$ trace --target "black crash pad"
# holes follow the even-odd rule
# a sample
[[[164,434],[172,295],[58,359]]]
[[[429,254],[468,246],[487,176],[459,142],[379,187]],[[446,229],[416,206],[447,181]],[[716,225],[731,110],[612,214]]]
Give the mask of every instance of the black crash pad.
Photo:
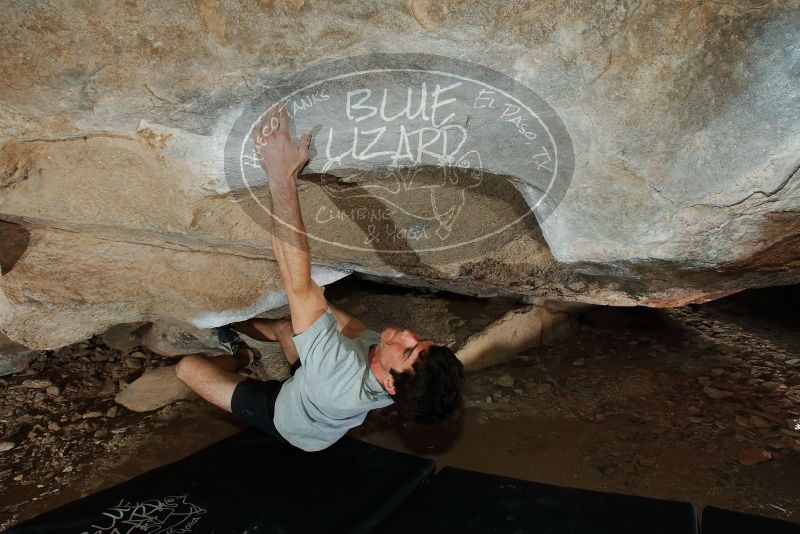
[[[38,533],[103,534],[147,533],[152,534],[205,533],[287,533],[368,532],[435,470],[435,461],[391,451],[347,437],[324,451],[308,453],[279,444],[272,438],[254,429],[248,429],[177,462],[156,469],[123,483],[41,515],[7,530],[6,534]]]
[[[563,534],[697,534],[697,520],[694,507],[689,503],[669,501],[560,487],[457,469],[443,468],[430,482],[424,484],[398,507],[376,531],[380,534],[434,532],[467,534],[514,533]]]
[[[788,522],[770,518],[726,510],[714,507],[707,507],[703,509],[702,520],[702,534],[800,534],[800,524]]]

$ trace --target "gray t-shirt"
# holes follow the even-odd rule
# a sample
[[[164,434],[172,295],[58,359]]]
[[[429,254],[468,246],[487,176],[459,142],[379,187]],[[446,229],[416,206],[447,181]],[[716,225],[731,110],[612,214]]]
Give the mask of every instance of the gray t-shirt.
[[[351,339],[339,333],[334,315],[328,310],[303,332],[293,337],[302,364],[291,378],[284,383],[276,399],[274,421],[276,429],[292,444],[306,451],[318,451],[330,446],[343,436],[349,429],[361,425],[370,410],[390,406],[394,402],[372,373],[368,364],[368,355],[370,346],[379,342],[380,336],[377,332],[366,330],[357,338]]]

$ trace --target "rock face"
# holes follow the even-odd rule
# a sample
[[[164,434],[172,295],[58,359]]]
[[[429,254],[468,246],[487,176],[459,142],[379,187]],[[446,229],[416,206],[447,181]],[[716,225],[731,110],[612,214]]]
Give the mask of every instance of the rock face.
[[[33,352],[24,346],[10,340],[7,336],[0,334],[0,377],[22,371],[27,366],[34,356]]]
[[[314,112],[295,114],[314,131],[314,154],[300,192],[310,230],[364,241],[358,250],[327,246],[324,239],[312,239],[318,282],[327,283],[352,272],[404,284],[437,287],[470,294],[510,294],[536,304],[547,299],[602,304],[669,306],[708,300],[748,287],[794,283],[800,279],[800,46],[800,2],[661,2],[657,3],[593,2],[344,2],[325,7],[293,1],[231,3],[201,0],[177,4],[81,4],[57,6],[23,0],[4,4],[0,30],[0,329],[12,341],[37,350],[65,345],[122,323],[169,320],[207,328],[250,317],[282,303],[278,273],[271,254],[269,229],[248,208],[269,198],[247,197],[226,174],[226,141],[248,103],[308,66],[369,53],[415,54],[432,52],[490,68],[540,98],[566,131],[573,160],[563,193],[543,211],[534,200],[535,185],[525,180],[542,159],[522,160],[523,152],[504,149],[505,141],[465,105],[451,124],[473,141],[446,163],[468,173],[445,175],[455,186],[441,203],[426,190],[434,212],[406,214],[419,221],[393,236],[407,250],[394,255],[360,217],[363,206],[337,202],[336,191],[368,190],[366,179],[409,185],[439,179],[439,175],[387,168],[363,158],[325,183],[325,130],[313,130]],[[445,233],[480,231],[514,217],[524,221],[458,252],[431,257],[420,252],[417,234],[444,229]],[[399,221],[401,208],[385,211],[389,198],[366,194],[371,209]]]

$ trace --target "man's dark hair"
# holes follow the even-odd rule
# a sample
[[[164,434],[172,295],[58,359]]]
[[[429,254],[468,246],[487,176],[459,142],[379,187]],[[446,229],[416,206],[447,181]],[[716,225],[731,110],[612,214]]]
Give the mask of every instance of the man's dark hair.
[[[461,403],[464,374],[463,366],[451,349],[445,346],[434,345],[419,354],[411,369],[401,373],[390,369],[394,382],[395,393],[392,397],[398,410],[401,414],[417,423],[426,424],[440,423],[448,418],[457,410]]]

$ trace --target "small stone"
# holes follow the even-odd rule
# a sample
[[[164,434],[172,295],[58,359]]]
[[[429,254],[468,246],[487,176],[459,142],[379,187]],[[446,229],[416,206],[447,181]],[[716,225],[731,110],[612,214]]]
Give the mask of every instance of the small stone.
[[[572,364],[575,367],[581,367],[585,365],[585,359],[583,358],[578,358],[573,361]]]
[[[784,450],[788,449],[788,448],[784,442],[777,440],[770,440],[766,442],[769,447],[774,450]]]
[[[761,429],[770,429],[773,425],[766,418],[756,415],[750,415],[750,419],[755,427]]]
[[[737,415],[735,419],[737,424],[742,427],[745,428],[752,428],[752,424],[751,420],[747,417],[739,415]]]
[[[21,385],[26,388],[31,389],[44,389],[53,384],[50,380],[42,379],[29,379],[24,381],[23,381]]]
[[[630,462],[622,463],[621,470],[627,474],[633,474],[637,473],[638,470],[635,464]]]
[[[174,365],[156,368],[146,373],[122,390],[115,398],[117,403],[133,411],[142,412],[156,410],[177,401],[192,398],[195,394],[182,381],[177,378]]]
[[[511,375],[506,373],[501,375],[493,380],[493,384],[503,387],[513,387],[515,383],[515,379]]]
[[[760,448],[756,447],[751,447],[741,452],[738,457],[739,461],[742,465],[750,466],[758,464],[772,459],[773,457],[771,453]]]
[[[103,415],[101,412],[97,411],[89,411],[91,412],[84,413],[82,416],[83,419],[92,419],[101,417]]]
[[[515,394],[521,394],[525,392],[522,389],[518,388],[514,388],[513,390]]]
[[[788,436],[782,436],[781,441],[784,445],[793,450],[798,454],[800,454],[800,439],[793,438]]]
[[[25,477],[21,474],[14,476],[13,479],[15,481],[20,481]]]
[[[116,417],[118,413],[118,407],[116,406],[111,406],[107,411],[105,415],[110,418]]]
[[[786,430],[785,428],[781,428],[781,433],[794,438],[800,439],[800,432],[796,432],[793,430]]]
[[[60,393],[60,389],[58,386],[54,385],[49,385],[45,390],[46,394],[52,397],[58,396]]]
[[[126,367],[130,369],[137,369],[137,370],[142,368],[144,364],[144,359],[130,356],[125,360]],[[142,353],[137,353],[140,354]]]
[[[485,402],[488,403],[492,403],[493,401],[492,402],[492,398],[491,396],[487,396],[485,399]]]
[[[5,452],[14,448],[15,447],[15,443],[10,441],[0,441],[0,453]]]
[[[73,471],[73,467],[71,466],[66,466],[62,471],[62,473],[69,473]]]
[[[60,426],[57,422],[53,421],[50,421],[47,426],[48,426],[48,429],[52,431],[58,431],[62,428]]]
[[[718,389],[710,386],[706,386],[703,390],[704,392],[709,398],[717,400],[728,398],[734,396],[734,393],[730,391]]]

